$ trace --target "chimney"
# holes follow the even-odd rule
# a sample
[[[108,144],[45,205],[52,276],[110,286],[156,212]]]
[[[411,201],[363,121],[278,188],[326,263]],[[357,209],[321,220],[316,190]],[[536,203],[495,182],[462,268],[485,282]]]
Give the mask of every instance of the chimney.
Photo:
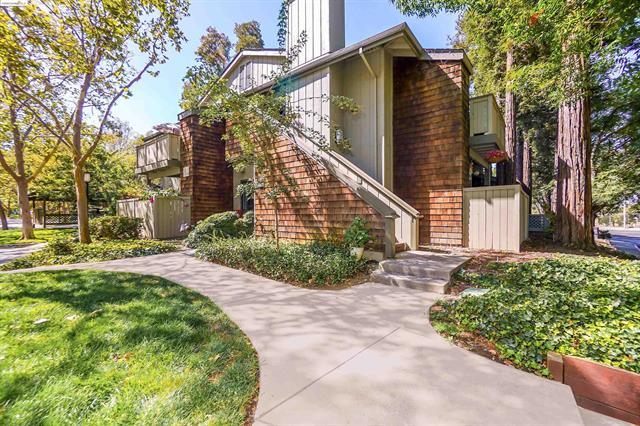
[[[294,60],[293,67],[299,66],[321,56],[345,47],[345,0],[293,0],[289,3],[287,46],[288,51],[300,42],[302,32],[306,33],[306,43],[302,45],[298,57]]]

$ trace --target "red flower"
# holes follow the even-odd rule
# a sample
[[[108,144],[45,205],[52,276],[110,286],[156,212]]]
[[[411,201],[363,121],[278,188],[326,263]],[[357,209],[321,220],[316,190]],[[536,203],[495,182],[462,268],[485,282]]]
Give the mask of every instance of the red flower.
[[[505,151],[497,150],[493,150],[488,152],[487,152],[484,157],[488,162],[493,163],[499,163],[507,160],[508,159],[508,155]]]

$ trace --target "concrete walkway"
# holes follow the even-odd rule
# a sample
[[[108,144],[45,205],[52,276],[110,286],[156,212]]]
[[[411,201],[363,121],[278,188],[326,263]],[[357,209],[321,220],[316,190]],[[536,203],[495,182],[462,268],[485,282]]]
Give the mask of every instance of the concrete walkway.
[[[260,391],[255,424],[312,424],[475,425],[480,424],[503,425],[577,425],[583,422],[569,387],[494,362],[456,347],[437,335],[427,322],[427,310],[438,295],[375,284],[367,284],[340,291],[318,291],[301,289],[246,273],[197,260],[184,252],[63,268],[87,268],[144,273],[165,277],[210,297],[240,326],[253,342],[260,359]]]
[[[45,247],[46,243],[39,243],[35,244],[25,244],[21,245],[19,244],[7,246],[0,247],[0,264],[7,263],[18,258],[26,256],[31,253],[40,250]]]

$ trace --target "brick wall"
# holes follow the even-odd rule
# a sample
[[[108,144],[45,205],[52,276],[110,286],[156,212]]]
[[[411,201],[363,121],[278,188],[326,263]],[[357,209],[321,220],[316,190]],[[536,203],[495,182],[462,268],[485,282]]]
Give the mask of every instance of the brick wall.
[[[394,105],[393,116],[394,180],[394,192],[424,215],[420,222],[420,245],[462,245],[463,221],[462,188],[468,186],[469,150],[469,75],[461,61],[422,61],[412,58],[394,58]]]
[[[222,136],[226,130],[224,125],[207,126],[200,124],[197,115],[193,114],[182,118],[180,122],[181,134],[181,190],[183,195],[191,197],[191,223],[193,224],[215,213],[232,210],[233,206],[233,177],[232,170],[225,160],[225,146]],[[184,166],[189,167],[189,175],[185,176]]]
[[[282,196],[279,200],[279,234],[281,238],[293,240],[330,239],[342,239],[345,230],[356,216],[361,216],[368,221],[375,240],[370,247],[383,252],[384,247],[384,218],[371,207],[359,198],[346,186],[331,174],[315,160],[307,156],[288,140],[282,139],[278,143],[273,156],[275,163],[282,173],[292,177],[297,185],[289,196]],[[255,206],[257,235],[274,235],[275,225],[275,214],[273,203],[264,197],[263,190],[256,194]]]

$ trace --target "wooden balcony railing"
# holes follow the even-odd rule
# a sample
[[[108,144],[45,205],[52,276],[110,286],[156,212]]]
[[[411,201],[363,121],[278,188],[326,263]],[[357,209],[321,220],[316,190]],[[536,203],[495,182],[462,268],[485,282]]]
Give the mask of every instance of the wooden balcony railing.
[[[168,134],[161,134],[152,137],[143,144],[137,148],[137,157],[136,174],[142,174],[162,169],[173,166],[179,166],[180,158],[180,143],[178,135]]]
[[[493,95],[485,95],[470,99],[470,146],[478,153],[483,154],[492,150],[504,150],[505,146],[505,124],[502,112],[499,108]]]

